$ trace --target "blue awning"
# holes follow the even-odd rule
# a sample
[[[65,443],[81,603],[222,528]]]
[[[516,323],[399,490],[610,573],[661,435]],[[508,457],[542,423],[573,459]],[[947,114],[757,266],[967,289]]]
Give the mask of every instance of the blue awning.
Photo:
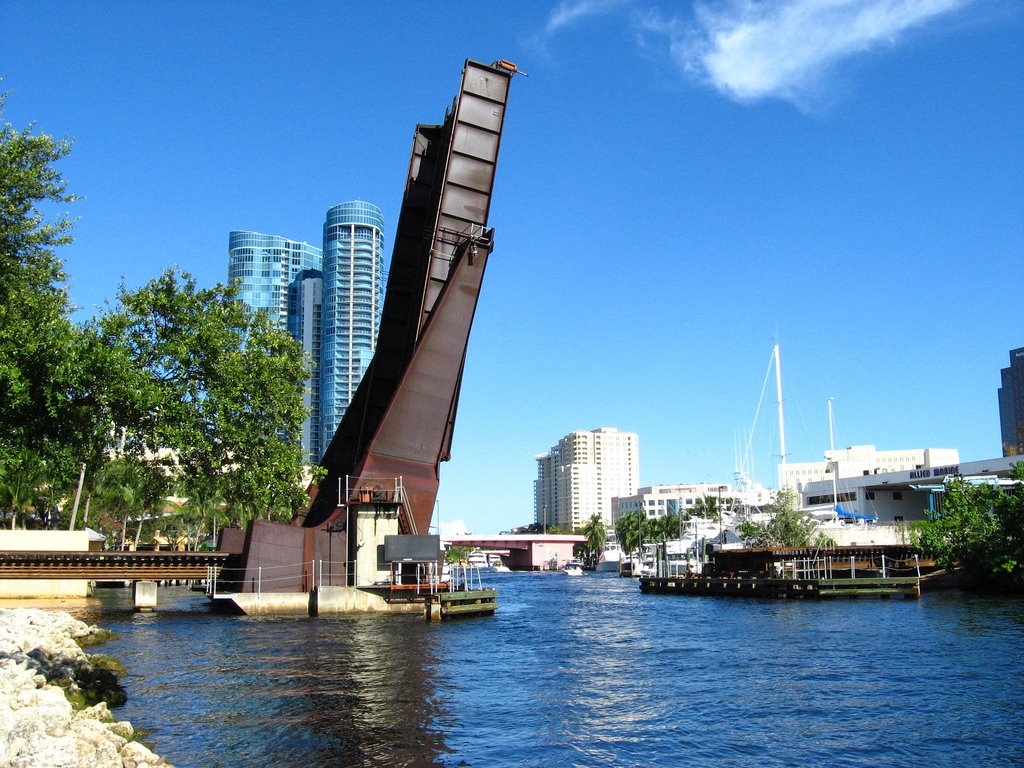
[[[859,519],[873,521],[877,521],[877,517],[872,515],[864,515],[845,511],[840,506],[836,505],[835,510],[840,518]]]

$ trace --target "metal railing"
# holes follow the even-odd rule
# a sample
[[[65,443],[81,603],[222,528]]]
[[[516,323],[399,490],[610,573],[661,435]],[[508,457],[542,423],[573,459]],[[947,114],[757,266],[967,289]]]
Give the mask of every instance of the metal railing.
[[[920,565],[919,558],[916,554],[911,558],[897,559],[883,555],[863,557],[852,556],[839,558],[829,556],[825,557],[798,559],[786,564],[783,570],[783,578],[790,574],[793,579],[833,579],[838,577],[856,579],[859,571],[861,578],[884,578],[914,576],[920,577]]]
[[[437,563],[418,563],[417,568],[417,595],[424,594],[437,594],[441,592],[457,592],[478,590],[482,589],[481,568],[463,563],[442,563],[440,570]]]
[[[375,503],[399,505],[410,533],[417,534],[415,520],[405,490],[402,476],[395,477],[351,476],[338,477],[338,506],[346,506]]]
[[[360,580],[355,561],[335,561],[316,559],[289,564],[248,568],[207,568],[206,595],[216,597],[233,594],[237,589],[221,592],[223,585],[247,587],[249,592],[259,594],[263,592],[310,591],[319,587],[330,586],[376,587],[401,585],[405,564],[396,563],[397,568],[386,579]],[[434,593],[438,591],[460,591],[481,588],[480,568],[462,564],[444,564],[439,568],[437,563],[416,563],[415,580],[415,594]],[[375,571],[379,576],[385,572]]]

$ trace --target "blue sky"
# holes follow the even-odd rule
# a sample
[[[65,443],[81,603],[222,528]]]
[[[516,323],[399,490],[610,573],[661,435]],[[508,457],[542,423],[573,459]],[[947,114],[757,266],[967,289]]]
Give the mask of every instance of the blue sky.
[[[0,64],[9,122],[75,138],[73,153],[60,166],[75,194],[76,242],[63,250],[72,299],[85,318],[124,282],[133,289],[175,264],[208,286],[226,279],[227,233],[244,228],[320,244],[322,216],[333,203],[362,198],[384,209],[390,254],[415,124],[440,122],[457,88],[464,59],[515,61],[528,76],[513,81],[491,217],[497,235],[471,340],[451,462],[442,467],[439,517],[487,533],[531,520],[535,458],[569,431],[609,426],[639,433],[642,485],[732,480],[738,446],[753,427],[754,479],[774,487],[778,445],[773,402],[754,417],[774,341],[781,343],[788,461],[818,460],[828,445],[827,398],[834,398],[837,447],[871,443],[882,449],[953,447],[968,461],[1001,455],[996,394],[1010,349],[1024,345],[1021,299],[1024,213],[1024,7],[1015,0],[717,0],[669,3],[587,0],[547,3],[0,2]]]

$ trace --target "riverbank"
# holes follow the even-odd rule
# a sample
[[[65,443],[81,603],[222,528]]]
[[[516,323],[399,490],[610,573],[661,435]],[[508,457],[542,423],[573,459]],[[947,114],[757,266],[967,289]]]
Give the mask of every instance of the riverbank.
[[[119,665],[107,656],[86,654],[82,647],[105,641],[110,634],[75,619],[63,611],[47,611],[30,608],[0,609],[0,765],[16,768],[170,768],[169,764],[135,739],[135,729],[127,721],[116,722],[109,708],[125,702],[126,695],[118,680]]]

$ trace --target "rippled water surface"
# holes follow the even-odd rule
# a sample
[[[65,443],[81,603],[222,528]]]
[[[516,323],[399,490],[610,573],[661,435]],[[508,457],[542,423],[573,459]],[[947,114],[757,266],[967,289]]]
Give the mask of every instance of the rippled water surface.
[[[995,766],[1024,764],[1024,601],[941,593],[915,601],[798,602],[641,595],[636,581],[603,574],[565,575],[516,573],[490,576],[499,593],[499,612],[493,617],[430,624],[415,616],[235,617],[208,612],[203,597],[179,588],[161,588],[157,613],[134,614],[126,591],[111,591],[77,615],[121,635],[101,648],[127,666],[129,700],[116,714],[149,731],[148,743],[178,767],[421,766]]]

